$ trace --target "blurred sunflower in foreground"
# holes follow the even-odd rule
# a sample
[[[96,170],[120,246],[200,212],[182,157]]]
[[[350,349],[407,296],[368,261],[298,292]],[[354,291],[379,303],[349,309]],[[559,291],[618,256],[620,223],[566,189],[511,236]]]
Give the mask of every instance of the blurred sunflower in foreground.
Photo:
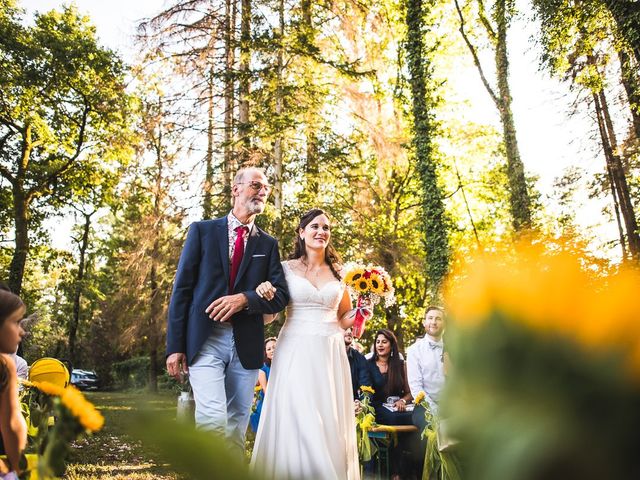
[[[484,255],[468,263],[452,276],[446,294],[450,320],[447,336],[447,346],[453,367],[450,374],[441,413],[448,421],[450,434],[459,440],[458,452],[464,466],[463,478],[488,480],[571,479],[640,479],[640,307],[640,272],[624,268],[614,274],[598,276],[586,267],[582,257],[562,248],[555,252],[536,245],[520,245],[514,255]]]

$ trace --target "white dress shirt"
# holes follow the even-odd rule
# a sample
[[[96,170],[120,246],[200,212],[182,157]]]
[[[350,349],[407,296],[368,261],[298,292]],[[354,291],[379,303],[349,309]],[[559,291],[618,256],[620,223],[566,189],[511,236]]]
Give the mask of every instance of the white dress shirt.
[[[444,368],[443,345],[442,340],[436,342],[427,335],[420,339],[407,349],[407,370],[408,380],[412,396],[415,398],[420,391],[425,391],[426,398],[434,413],[436,413],[441,391],[445,383]]]
[[[228,215],[228,229],[229,251],[229,258],[231,262],[235,248],[235,243],[238,233],[234,230],[240,226],[247,226],[247,233],[244,237],[244,245],[246,249],[248,239],[253,227],[254,223],[253,221],[247,224],[243,224],[231,211]]]

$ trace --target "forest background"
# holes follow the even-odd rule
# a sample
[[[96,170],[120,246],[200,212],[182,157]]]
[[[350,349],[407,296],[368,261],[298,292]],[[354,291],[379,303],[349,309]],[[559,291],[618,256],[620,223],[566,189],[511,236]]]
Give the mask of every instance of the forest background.
[[[376,328],[386,326],[395,332],[403,350],[420,334],[424,306],[441,300],[444,279],[457,263],[479,251],[509,250],[519,237],[578,251],[588,269],[603,275],[640,260],[640,240],[636,214],[640,201],[639,153],[640,123],[640,3],[620,0],[384,0],[378,1],[192,0],[170,1],[138,22],[126,56],[101,44],[92,20],[74,6],[24,11],[16,0],[0,0],[0,276],[38,314],[22,347],[29,362],[46,355],[67,359],[76,367],[96,369],[105,382],[156,388],[163,377],[165,316],[175,269],[189,222],[227,214],[232,173],[243,164],[265,166],[274,187],[266,213],[258,218],[259,225],[279,238],[283,257],[290,252],[298,216],[312,206],[326,209],[334,220],[333,241],[345,260],[372,262],[384,266],[393,277],[398,301],[392,308],[378,307],[363,341],[368,345]],[[553,136],[545,135],[553,121],[514,116],[515,93],[528,90],[513,84],[513,67],[532,52],[541,75],[558,94],[550,98],[567,119]],[[553,179],[540,180],[540,164],[566,163]],[[281,327],[282,319],[267,328],[272,335]]]

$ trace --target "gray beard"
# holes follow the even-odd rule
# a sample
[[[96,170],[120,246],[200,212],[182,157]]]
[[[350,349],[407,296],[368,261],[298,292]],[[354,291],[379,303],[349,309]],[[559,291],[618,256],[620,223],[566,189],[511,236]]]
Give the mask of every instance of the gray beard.
[[[265,207],[265,204],[252,201],[248,201],[247,208],[251,215],[252,214],[259,214],[263,212]]]

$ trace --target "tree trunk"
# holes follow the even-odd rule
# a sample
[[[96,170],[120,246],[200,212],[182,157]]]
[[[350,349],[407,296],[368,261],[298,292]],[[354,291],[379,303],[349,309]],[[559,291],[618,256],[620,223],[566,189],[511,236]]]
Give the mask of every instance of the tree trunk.
[[[318,115],[317,110],[315,105],[316,99],[310,98],[305,117],[306,156],[305,173],[307,197],[315,201],[319,193],[319,151],[316,120]],[[301,29],[299,33],[301,45],[305,50],[310,52],[315,42],[315,36],[312,11],[313,3],[309,0],[301,0],[301,12],[302,16]],[[305,90],[312,91],[314,86],[313,69],[311,65],[312,60],[308,60],[305,70],[304,75]]]
[[[439,300],[442,284],[448,269],[450,256],[444,206],[438,181],[431,143],[431,139],[434,132],[430,110],[428,90],[428,60],[424,43],[424,22],[425,8],[421,0],[408,0],[406,13],[407,37],[406,45],[408,70],[412,96],[413,134],[413,145],[416,162],[422,185],[422,227],[426,249],[427,273],[431,295],[430,302]]]
[[[507,46],[507,31],[509,22],[507,15],[505,0],[497,0],[496,5],[496,32],[495,58],[499,103],[498,108],[502,124],[507,160],[507,168],[510,191],[510,204],[513,226],[517,233],[532,228],[531,203],[527,188],[523,163],[521,159],[517,142],[515,124],[512,112],[512,98],[510,92],[509,77],[509,64]]]
[[[225,213],[229,211],[231,207],[231,189],[235,167],[234,163],[233,146],[233,135],[234,97],[235,77],[233,72],[235,63],[234,42],[235,12],[235,0],[226,0],[225,5],[225,56],[226,60],[224,78],[225,83],[224,92],[224,105],[225,109],[224,120],[224,163],[223,167],[224,177],[224,183],[222,208]]]
[[[279,34],[279,38],[276,71],[276,88],[275,109],[276,119],[280,124],[277,131],[274,146],[274,186],[273,193],[276,216],[275,233],[279,233],[282,229],[283,188],[282,190],[283,178],[283,134],[281,126],[282,118],[284,107],[283,81],[284,59],[284,39],[285,31],[284,0],[278,0]]]
[[[608,160],[606,163],[607,171],[607,175],[613,200],[615,217],[616,217],[616,223],[618,230],[619,239],[622,251],[622,258],[623,262],[628,260],[625,235],[620,213],[620,208],[616,191],[616,185],[612,171],[611,164]]]
[[[84,284],[86,265],[86,254],[89,244],[89,238],[91,223],[91,218],[95,211],[90,214],[83,213],[85,221],[83,227],[83,232],[79,246],[80,259],[78,265],[78,270],[75,281],[75,286],[73,302],[73,310],[68,329],[68,338],[69,358],[72,364],[75,364],[77,360],[76,355],[76,340],[77,332],[80,320],[81,300]]]
[[[626,92],[632,117],[634,131],[636,139],[640,140],[640,81],[638,77],[637,68],[633,63],[627,52],[621,49],[618,53],[621,67],[621,80]]]
[[[28,235],[28,209],[29,211],[28,201],[25,197],[25,193],[21,185],[14,185],[13,190],[14,214],[15,248],[10,266],[8,287],[16,294],[20,296],[30,243]]]
[[[250,70],[251,48],[251,0],[241,0],[241,24],[240,47],[239,97],[239,113],[238,130],[241,150],[240,155],[240,165],[243,165],[250,160],[250,150],[251,146],[250,135],[249,102],[251,74]]]
[[[213,162],[214,140],[214,75],[213,68],[210,69],[208,81],[208,101],[207,148],[205,159],[205,177],[204,186],[203,209],[203,219],[210,219],[214,217],[213,204],[213,193],[214,175]]]
[[[152,392],[157,392],[158,360],[158,354],[161,326],[163,321],[162,316],[162,298],[158,273],[161,254],[161,245],[159,236],[155,235],[151,251],[149,255],[151,264],[149,276],[150,296],[149,326],[147,334],[149,357],[150,361],[148,389]],[[156,171],[154,191],[153,223],[158,232],[162,232],[163,226],[162,206],[163,196],[163,157],[164,153],[162,144],[163,138],[162,123],[159,123],[156,150]],[[159,104],[159,111],[162,116],[162,100]]]
[[[16,176],[12,181],[12,189],[14,208],[15,248],[10,266],[9,277],[9,287],[14,294],[20,295],[22,286],[26,263],[30,245],[28,233],[29,223],[29,205],[32,197],[26,192],[24,186],[25,176],[28,166],[31,152],[33,147],[32,142],[32,129],[31,125],[27,124],[22,132],[22,148]]]
[[[594,102],[604,154],[607,164],[610,169],[614,184],[622,216],[625,226],[630,255],[635,262],[640,262],[640,236],[638,231],[638,227],[629,192],[628,185],[620,156],[614,153],[616,142],[610,123],[611,123],[606,98],[603,91],[598,94],[594,94]]]
[[[158,360],[159,336],[159,332],[162,321],[162,298],[159,286],[157,270],[160,253],[160,245],[159,240],[155,239],[151,256],[150,285],[151,295],[151,301],[149,319],[148,345],[148,349],[150,362],[148,387],[151,392],[157,392]]]

